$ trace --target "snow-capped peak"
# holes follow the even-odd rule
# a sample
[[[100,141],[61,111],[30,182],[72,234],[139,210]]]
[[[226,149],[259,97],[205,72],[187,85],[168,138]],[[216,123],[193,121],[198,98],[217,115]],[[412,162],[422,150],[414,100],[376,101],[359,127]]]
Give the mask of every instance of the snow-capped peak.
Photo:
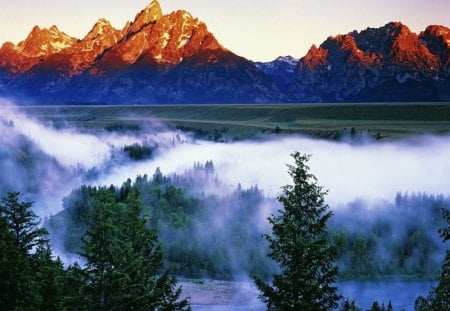
[[[275,59],[275,61],[287,63],[294,66],[298,64],[299,61],[300,60],[289,55],[287,56],[281,56]]]

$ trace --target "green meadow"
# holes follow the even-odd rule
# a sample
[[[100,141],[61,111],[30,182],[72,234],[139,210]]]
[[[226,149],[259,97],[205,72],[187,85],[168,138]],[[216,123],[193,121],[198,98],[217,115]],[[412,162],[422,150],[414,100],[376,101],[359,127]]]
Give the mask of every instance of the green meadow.
[[[96,106],[79,105],[65,106],[28,106],[18,108],[31,116],[44,121],[73,126],[85,129],[134,130],[160,122],[171,127],[193,132],[201,137],[219,140],[235,140],[255,137],[266,134],[301,134],[317,137],[332,139],[351,133],[353,127],[353,133],[365,133],[379,139],[398,139],[427,134],[440,135],[450,133],[450,103],[410,103],[375,104],[296,104],[250,105],[246,104],[226,105],[163,105],[141,106]]]

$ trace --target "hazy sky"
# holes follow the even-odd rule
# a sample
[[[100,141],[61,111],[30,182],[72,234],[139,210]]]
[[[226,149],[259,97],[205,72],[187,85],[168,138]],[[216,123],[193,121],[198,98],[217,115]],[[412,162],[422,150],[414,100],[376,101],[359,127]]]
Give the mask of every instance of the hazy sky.
[[[390,21],[401,21],[406,24],[414,31],[419,32],[430,24],[442,24],[450,27],[450,0],[275,0],[232,0],[222,1],[200,0],[159,0],[165,14],[178,9],[186,9],[206,23],[210,29],[224,46],[238,54],[253,60],[270,60],[280,55],[303,56],[312,44],[320,45],[328,36],[371,27],[379,27]],[[87,33],[98,18],[103,17],[109,20],[117,28],[121,28],[127,20],[132,20],[137,12],[146,6],[152,0],[0,0],[0,42],[9,41],[16,43],[25,38],[34,25],[49,27],[54,24],[71,36],[82,37]]]

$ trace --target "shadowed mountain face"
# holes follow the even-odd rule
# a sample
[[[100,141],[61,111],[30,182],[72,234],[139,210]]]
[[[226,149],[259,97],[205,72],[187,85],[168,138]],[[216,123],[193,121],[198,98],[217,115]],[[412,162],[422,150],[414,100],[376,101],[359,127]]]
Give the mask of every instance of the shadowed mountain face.
[[[285,87],[291,81],[299,60],[294,58],[291,56],[282,56],[270,62],[256,62],[255,65],[261,70],[273,78],[280,86]]]
[[[450,100],[450,30],[442,26],[430,26],[418,36],[401,23],[390,23],[382,27],[328,38],[320,47],[313,46],[307,54],[299,61],[291,57],[281,57],[269,63],[254,63],[224,48],[208,30],[205,24],[183,10],[164,15],[158,2],[153,0],[148,6],[138,13],[133,21],[128,23],[121,29],[115,29],[106,19],[100,19],[83,39],[73,38],[53,26],[49,29],[35,27],[25,40],[16,45],[7,42],[0,48],[0,96],[13,98],[29,103],[94,103],[127,104],[177,103],[254,103],[348,101],[397,101]]]

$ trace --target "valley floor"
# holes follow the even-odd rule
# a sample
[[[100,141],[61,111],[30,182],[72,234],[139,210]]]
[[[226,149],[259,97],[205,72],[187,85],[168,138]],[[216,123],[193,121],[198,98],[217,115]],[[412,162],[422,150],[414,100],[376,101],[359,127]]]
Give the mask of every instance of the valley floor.
[[[45,121],[52,122],[57,126],[69,125],[86,129],[129,130],[137,130],[147,126],[163,123],[175,128],[195,133],[199,137],[219,141],[240,140],[270,134],[303,134],[315,137],[330,139],[341,139],[347,137],[358,137],[380,139],[398,139],[427,134],[437,135],[450,133],[450,103],[372,103],[370,104],[290,104],[256,105],[188,105],[134,106],[23,106],[18,109],[29,115]]]

